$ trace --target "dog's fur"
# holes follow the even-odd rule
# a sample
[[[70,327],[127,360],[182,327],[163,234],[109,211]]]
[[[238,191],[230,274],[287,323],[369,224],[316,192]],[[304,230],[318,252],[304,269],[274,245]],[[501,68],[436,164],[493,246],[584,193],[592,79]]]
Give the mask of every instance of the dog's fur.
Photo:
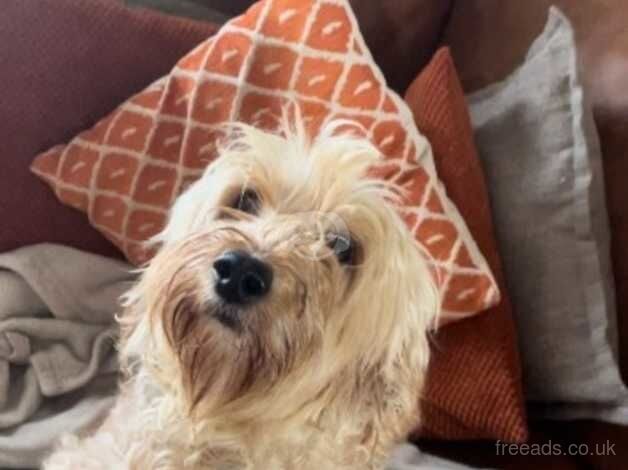
[[[302,125],[284,126],[282,134],[270,134],[245,125],[231,125],[232,138],[202,177],[176,201],[166,228],[156,239],[162,246],[127,297],[121,322],[120,356],[126,375],[116,406],[93,435],[66,437],[44,465],[45,470],[181,469],[244,470],[284,470],[381,469],[391,449],[418,423],[418,401],[428,361],[427,331],[438,310],[438,296],[420,249],[394,208],[401,190],[369,176],[368,169],[380,155],[367,141],[337,133],[344,122],[326,126],[314,141],[309,141]],[[244,310],[221,303],[214,291],[212,262],[227,250],[244,249],[273,266],[274,280],[269,296]],[[328,245],[343,229],[354,243],[352,263],[342,264]],[[237,202],[248,188],[256,191],[259,201],[253,214],[238,210]]]

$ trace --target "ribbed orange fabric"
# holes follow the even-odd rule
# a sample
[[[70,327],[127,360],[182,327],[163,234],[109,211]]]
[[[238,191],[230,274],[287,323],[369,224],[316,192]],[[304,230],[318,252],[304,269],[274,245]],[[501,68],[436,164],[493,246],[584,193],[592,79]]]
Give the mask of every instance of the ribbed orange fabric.
[[[475,146],[468,110],[464,94],[448,49],[442,47],[407,90],[405,98],[413,113],[417,126],[432,144],[438,173],[451,199],[457,206],[490,266],[502,293],[502,302],[487,313],[444,327],[435,337],[433,343],[433,356],[423,401],[423,426],[416,436],[450,439],[500,439],[504,441],[519,442],[528,438],[516,335],[511,306],[504,283],[500,260],[494,235],[487,189]]]

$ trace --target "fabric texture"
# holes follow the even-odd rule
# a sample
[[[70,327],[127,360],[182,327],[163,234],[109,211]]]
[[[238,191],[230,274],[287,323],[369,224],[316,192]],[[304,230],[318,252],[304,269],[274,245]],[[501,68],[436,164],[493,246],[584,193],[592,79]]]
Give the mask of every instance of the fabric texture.
[[[381,73],[370,56],[347,1],[264,0],[256,4],[243,15],[227,23],[214,37],[204,42],[179,61],[172,72],[126,102],[92,128],[81,133],[67,145],[56,146],[36,158],[32,170],[50,184],[61,201],[87,213],[92,224],[123,251],[131,261],[140,265],[153,255],[144,242],[163,228],[168,208],[184,187],[199,177],[208,163],[217,157],[216,143],[222,136],[220,125],[230,121],[243,121],[261,128],[274,130],[283,105],[295,102],[300,108],[312,136],[330,119],[347,118],[361,125],[365,133],[385,156],[375,170],[380,176],[404,186],[408,190],[401,211],[410,229],[429,254],[436,282],[441,291],[444,321],[460,320],[496,304],[500,295],[487,265],[454,205],[449,201],[435,171],[430,144],[417,131],[407,106],[388,88]]]
[[[438,174],[448,190],[448,194],[466,221],[473,236],[487,259],[502,294],[502,301],[485,314],[441,329],[435,336],[423,408],[425,419],[430,425],[429,433],[422,433],[426,437],[449,439],[497,439],[514,442],[526,440],[527,430],[516,332],[508,292],[505,288],[484,174],[478,157],[465,96],[448,48],[441,48],[428,65],[418,76],[406,92],[405,99],[412,111],[418,128],[432,144]]]
[[[3,0],[0,24],[0,90],[0,140],[2,147],[0,170],[4,184],[0,184],[0,252],[36,243],[47,242],[61,243],[103,255],[121,257],[119,251],[88,223],[82,214],[60,204],[46,186],[33,177],[29,169],[34,155],[90,126],[133,93],[137,92],[168,71],[185,52],[215,32],[217,26],[167,16],[144,10],[126,8],[114,0]]]
[[[572,29],[567,19],[556,9],[552,7],[546,28],[530,49],[525,63],[506,80],[470,96],[469,103],[481,158],[487,171],[499,242],[515,311],[522,354],[526,398],[540,405],[534,411],[555,418],[591,417],[626,422],[625,408],[619,407],[614,414],[602,413],[599,409],[622,404],[628,395],[618,369],[615,306],[609,251],[609,236],[599,144],[590,109],[582,88],[577,63]]]
[[[118,297],[129,288],[134,277],[128,264],[56,245],[42,244],[23,248],[0,255],[0,427],[4,432],[0,433],[0,467],[35,467],[58,433],[82,429],[97,420],[111,403],[109,396],[115,390],[117,379],[117,363],[113,346],[117,332],[113,316],[119,309]]]

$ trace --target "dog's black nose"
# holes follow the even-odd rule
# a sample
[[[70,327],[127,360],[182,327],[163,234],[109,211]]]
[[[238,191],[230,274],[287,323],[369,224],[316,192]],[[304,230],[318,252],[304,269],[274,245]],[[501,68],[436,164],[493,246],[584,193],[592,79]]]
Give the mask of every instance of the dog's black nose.
[[[273,278],[273,272],[269,265],[243,251],[227,251],[214,261],[213,266],[217,276],[215,288],[219,296],[228,303],[241,304],[250,303],[263,297],[270,289]]]

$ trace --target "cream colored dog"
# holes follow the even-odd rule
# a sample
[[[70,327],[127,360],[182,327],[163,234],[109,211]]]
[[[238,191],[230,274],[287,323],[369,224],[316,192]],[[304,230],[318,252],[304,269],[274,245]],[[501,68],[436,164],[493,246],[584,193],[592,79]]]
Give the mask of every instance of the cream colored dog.
[[[380,154],[365,140],[337,134],[343,122],[326,126],[314,141],[307,140],[302,124],[283,129],[282,137],[241,124],[230,127],[235,136],[206,171],[175,203],[168,225],[157,240],[162,246],[126,299],[126,309],[119,319],[122,331],[119,351],[126,375],[117,403],[101,427],[91,435],[66,437],[44,465],[45,470],[150,470],[154,469],[285,470],[381,469],[390,451],[418,423],[418,399],[424,380],[429,353],[426,333],[438,310],[438,297],[419,247],[395,210],[399,190],[367,175]]]

